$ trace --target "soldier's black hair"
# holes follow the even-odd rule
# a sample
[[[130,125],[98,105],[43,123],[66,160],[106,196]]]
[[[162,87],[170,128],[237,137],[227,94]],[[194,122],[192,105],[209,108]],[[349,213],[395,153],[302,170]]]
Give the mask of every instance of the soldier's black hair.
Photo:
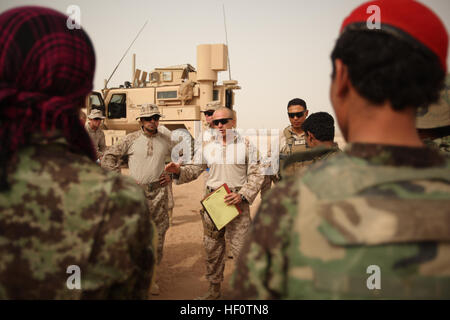
[[[289,109],[289,107],[295,105],[299,105],[304,107],[304,110],[307,110],[307,107],[306,102],[302,99],[299,98],[295,98],[293,99],[288,102],[287,109]]]
[[[407,42],[396,38],[392,35],[381,32],[347,30],[339,37],[331,54],[333,68],[332,79],[335,75],[335,59],[341,59],[348,69],[350,81],[360,95],[374,104],[381,104],[389,100],[394,110],[401,110],[407,107],[417,107],[430,104],[438,100],[440,90],[443,88],[445,73],[440,64],[438,57],[426,47],[420,45],[414,46]]]
[[[315,138],[322,142],[329,141],[333,141],[335,133],[334,120],[330,114],[326,112],[318,112],[310,115],[303,123],[301,127],[304,132],[309,132],[313,134]]]

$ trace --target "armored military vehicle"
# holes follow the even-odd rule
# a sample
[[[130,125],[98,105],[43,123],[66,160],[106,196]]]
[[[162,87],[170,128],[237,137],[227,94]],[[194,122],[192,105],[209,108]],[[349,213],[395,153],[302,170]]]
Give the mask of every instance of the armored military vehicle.
[[[221,105],[232,109],[234,104],[234,90],[240,89],[236,80],[223,81],[220,85],[218,81],[218,72],[227,70],[228,50],[225,44],[203,44],[197,46],[197,70],[190,64],[170,66],[163,68],[156,68],[149,73],[135,68],[133,62],[133,70],[134,76],[131,82],[127,81],[118,88],[102,88],[102,93],[94,92],[87,98],[85,106],[88,114],[92,108],[101,109],[106,117],[104,121],[107,146],[111,145],[121,136],[138,129],[139,125],[136,118],[139,114],[140,107],[144,104],[152,103],[158,105],[163,116],[159,122],[170,130],[179,128],[186,129],[194,138],[201,125],[201,121],[205,121],[204,116],[200,111],[201,107],[214,100],[219,101]]]

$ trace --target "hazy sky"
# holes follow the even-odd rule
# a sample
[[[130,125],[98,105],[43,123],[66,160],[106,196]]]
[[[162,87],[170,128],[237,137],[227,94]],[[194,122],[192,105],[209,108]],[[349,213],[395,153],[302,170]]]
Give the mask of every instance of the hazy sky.
[[[81,24],[93,41],[96,52],[97,63],[94,88],[102,89],[104,79],[108,77],[139,30],[148,18],[148,24],[112,78],[109,86],[117,86],[131,80],[131,70],[132,52],[137,54],[136,67],[146,71],[159,67],[189,63],[196,68],[196,45],[210,43],[225,43],[222,4],[225,4],[232,78],[238,81],[242,89],[236,92],[235,106],[238,116],[238,126],[242,128],[283,128],[289,124],[286,112],[287,101],[296,97],[305,99],[311,112],[326,111],[334,115],[329,98],[331,63],[329,57],[343,19],[358,5],[366,1],[358,0],[291,0],[268,1],[262,0],[158,0],[121,0],[117,1],[91,0],[39,0],[35,1],[1,0],[0,11],[21,5],[31,4],[51,7],[65,13],[69,5],[78,5],[81,10]],[[438,14],[448,30],[450,30],[450,0],[421,0]],[[228,79],[228,72],[222,72],[219,79]],[[450,66],[450,57],[446,62]]]

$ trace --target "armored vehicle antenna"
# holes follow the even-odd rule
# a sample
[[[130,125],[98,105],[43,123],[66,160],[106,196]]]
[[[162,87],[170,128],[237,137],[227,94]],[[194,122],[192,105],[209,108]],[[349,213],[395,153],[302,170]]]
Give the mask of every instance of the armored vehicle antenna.
[[[231,80],[231,68],[229,54],[229,48],[227,36],[226,18],[225,13],[225,7],[223,3],[223,10],[224,22],[226,42],[228,53],[227,58],[229,74],[229,80]]]
[[[126,55],[127,53],[134,43],[139,36],[142,31],[145,27],[148,22],[148,20],[147,20],[142,27],[124,54],[108,79],[108,80],[105,81],[105,90],[107,87],[107,85],[110,80],[120,64]]]

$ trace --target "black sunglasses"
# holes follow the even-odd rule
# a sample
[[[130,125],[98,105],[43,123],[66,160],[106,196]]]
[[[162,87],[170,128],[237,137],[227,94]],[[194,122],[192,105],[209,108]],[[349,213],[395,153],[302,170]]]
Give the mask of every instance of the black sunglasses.
[[[149,121],[153,120],[155,121],[159,121],[160,117],[160,115],[154,115],[150,117],[142,117],[140,118],[142,122],[143,121]]]
[[[289,113],[288,114],[290,118],[294,118],[296,116],[299,118],[303,117],[305,113],[305,111],[301,111],[303,112]]]
[[[204,114],[207,116],[212,116],[214,112],[215,111],[204,111]]]
[[[229,120],[232,120],[232,118],[225,118],[221,119],[217,119],[212,121],[215,126],[218,126],[220,122],[223,125],[227,124]]]

